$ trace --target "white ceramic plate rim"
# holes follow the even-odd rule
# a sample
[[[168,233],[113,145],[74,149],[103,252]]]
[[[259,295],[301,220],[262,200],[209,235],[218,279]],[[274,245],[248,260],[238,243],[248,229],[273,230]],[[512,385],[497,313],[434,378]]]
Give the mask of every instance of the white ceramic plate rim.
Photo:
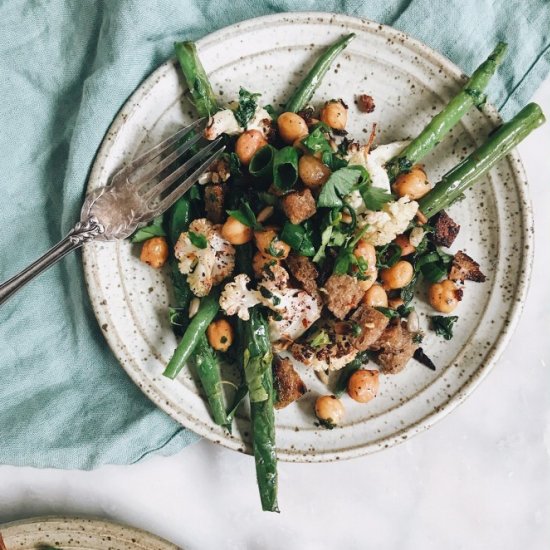
[[[45,543],[48,535],[54,536],[63,533],[73,533],[76,537],[80,534],[84,537],[87,532],[91,531],[98,537],[110,536],[113,542],[118,542],[144,549],[154,547],[166,550],[176,550],[180,548],[159,537],[144,530],[130,526],[92,517],[45,516],[25,519],[7,523],[0,525],[0,531],[5,538],[25,537],[29,538],[29,544]],[[55,538],[46,542],[54,545]],[[74,544],[75,547],[81,547],[81,544]],[[8,546],[8,550],[14,550],[14,548]],[[35,542],[30,541],[35,538]]]
[[[521,206],[521,214],[523,247],[521,264],[516,287],[516,298],[509,309],[508,325],[495,340],[486,362],[445,404],[394,434],[372,442],[336,451],[319,451],[306,456],[278,451],[278,459],[295,462],[324,462],[357,457],[390,447],[429,428],[463,402],[489,373],[506,347],[520,318],[528,290],[532,267],[534,248],[532,209]],[[423,56],[440,65],[454,77],[460,79],[464,74],[454,63],[428,46],[404,33],[393,28],[367,19],[324,12],[293,12],[275,14],[252,19],[223,28],[197,41],[199,48],[212,41],[221,40],[238,27],[240,33],[245,28],[271,25],[290,15],[297,20],[316,18],[324,22],[330,22],[344,29],[367,29],[374,25],[389,38],[404,38],[406,45]],[[172,409],[164,395],[155,388],[149,387],[147,395],[151,400],[178,422],[202,436],[234,450],[242,450],[242,442],[234,439],[221,439],[193,417],[180,414]],[[168,60],[154,71],[129,98],[115,118],[108,131],[111,136],[117,134],[134,108],[148,93],[157,79],[174,61]],[[100,297],[94,293],[94,274],[91,254],[85,246],[84,251],[84,271],[88,290],[99,325],[111,322],[108,311],[104,308],[99,307]],[[527,180],[518,152],[514,150],[506,158],[516,171],[515,183],[522,205],[530,203]],[[99,179],[101,167],[109,153],[110,142],[105,139],[98,152],[89,177],[89,182]],[[103,334],[116,357],[120,360],[121,349],[125,349],[124,343],[114,330]],[[482,111],[496,123],[502,121],[496,107],[486,103]],[[138,386],[145,383],[138,370],[123,367]],[[126,358],[132,360],[129,353]]]

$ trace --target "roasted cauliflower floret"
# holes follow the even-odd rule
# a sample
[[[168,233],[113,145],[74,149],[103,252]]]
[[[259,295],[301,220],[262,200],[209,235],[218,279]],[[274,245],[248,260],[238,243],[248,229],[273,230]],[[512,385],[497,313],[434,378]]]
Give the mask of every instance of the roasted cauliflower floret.
[[[246,321],[250,319],[249,309],[261,302],[261,295],[258,291],[248,289],[247,286],[250,282],[250,278],[245,274],[238,274],[235,278],[233,282],[226,284],[221,294],[219,302],[222,309],[229,315],[236,315],[241,319]]]
[[[182,274],[186,274],[192,292],[197,296],[202,297],[208,295],[212,287],[220,283],[233,272],[235,252],[234,247],[222,237],[218,230],[204,217],[193,221],[189,226],[189,230],[181,234],[175,246],[175,255],[179,262],[179,269]]]
[[[383,206],[381,211],[367,211],[359,216],[359,226],[369,225],[363,238],[374,246],[382,246],[387,244],[394,240],[396,236],[405,232],[410,222],[414,217],[418,210],[418,202],[412,201],[405,196],[396,201],[390,201]]]
[[[289,277],[288,272],[280,266],[274,266],[268,276],[260,281],[257,290],[251,290],[246,287],[250,280],[244,273],[236,276],[234,281],[226,285],[220,297],[220,306],[229,315],[237,315],[244,320],[249,320],[249,308],[260,303],[274,312],[269,318],[270,336],[272,341],[287,339],[294,340],[304,333],[320,316],[321,308],[315,297],[300,289],[288,287]]]

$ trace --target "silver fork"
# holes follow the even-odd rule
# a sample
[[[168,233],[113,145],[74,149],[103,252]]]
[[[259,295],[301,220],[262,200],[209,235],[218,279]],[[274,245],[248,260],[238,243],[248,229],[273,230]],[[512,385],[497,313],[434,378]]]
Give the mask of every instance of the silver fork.
[[[0,305],[4,302],[28,282],[58,261],[70,252],[93,240],[109,241],[127,238],[139,227],[144,225],[167,210],[171,205],[188,191],[210,164],[220,157],[225,147],[220,147],[220,138],[211,142],[182,164],[170,170],[171,166],[202,138],[202,125],[206,119],[201,119],[180,130],[128,164],[114,175],[108,185],[94,190],[86,196],[81,211],[80,219],[66,237],[33,263],[16,275],[0,285]],[[159,182],[155,180],[162,173],[163,177]],[[190,134],[196,129],[196,135]],[[178,181],[185,176],[184,181]]]

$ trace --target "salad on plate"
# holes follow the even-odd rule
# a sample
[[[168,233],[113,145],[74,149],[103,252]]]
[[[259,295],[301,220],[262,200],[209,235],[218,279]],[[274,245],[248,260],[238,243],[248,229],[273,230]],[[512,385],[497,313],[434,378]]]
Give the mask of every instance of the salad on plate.
[[[172,380],[190,363],[196,370],[214,422],[230,431],[235,412],[245,398],[249,400],[252,443],[263,510],[278,511],[275,410],[290,405],[308,391],[299,370],[312,368],[328,390],[317,398],[311,420],[326,429],[337,428],[344,418],[348,399],[365,405],[377,396],[380,376],[396,375],[413,362],[436,369],[422,343],[425,330],[433,330],[445,340],[452,338],[461,299],[469,284],[486,281],[482,268],[465,250],[451,250],[461,224],[445,211],[520,141],[545,120],[537,104],[529,104],[512,119],[492,132],[487,141],[435,183],[421,162],[470,109],[485,104],[485,89],[503,58],[507,46],[500,42],[460,91],[415,139],[379,145],[375,123],[366,142],[347,133],[348,102],[355,101],[362,117],[376,109],[376,99],[365,93],[312,101],[315,90],[331,64],[354,37],[351,33],[327,48],[283,106],[263,105],[260,95],[242,87],[234,103],[220,106],[192,42],[176,43],[176,53],[198,115],[204,118],[202,140],[222,139],[225,153],[165,215],[137,231],[131,239],[141,245],[141,260],[157,269],[169,263],[175,301],[167,312],[179,343],[163,374]],[[238,365],[242,380],[231,402],[225,402],[223,361]],[[433,310],[428,327],[422,327],[415,309],[415,291],[423,284]]]

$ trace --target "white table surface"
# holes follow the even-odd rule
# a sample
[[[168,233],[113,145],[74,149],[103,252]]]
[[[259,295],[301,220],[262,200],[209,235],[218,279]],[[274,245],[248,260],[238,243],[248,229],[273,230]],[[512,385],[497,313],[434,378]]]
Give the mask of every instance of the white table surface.
[[[279,464],[281,515],[260,512],[252,458],[202,441],[169,458],[154,458],[135,466],[105,467],[93,472],[41,470],[0,466],[0,523],[38,515],[91,515],[112,519],[149,530],[189,550],[252,549],[319,550],[324,548],[395,550],[548,549],[550,540],[550,122],[519,147],[531,186],[536,225],[536,255],[530,292],[521,322],[506,352],[490,375],[464,404],[427,432],[384,452],[349,461],[329,464]],[[534,98],[550,117],[550,79],[546,81]]]

